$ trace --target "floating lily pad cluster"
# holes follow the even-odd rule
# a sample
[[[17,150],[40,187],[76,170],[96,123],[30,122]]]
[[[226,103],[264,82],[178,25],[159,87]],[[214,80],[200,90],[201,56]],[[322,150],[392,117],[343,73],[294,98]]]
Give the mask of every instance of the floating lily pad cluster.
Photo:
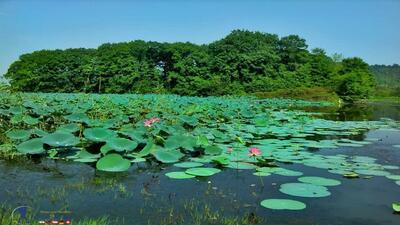
[[[302,171],[296,171],[285,168],[285,164],[298,164],[327,170],[331,173],[348,178],[383,176],[399,184],[399,174],[391,172],[398,170],[398,166],[377,163],[375,158],[364,156],[349,156],[344,154],[328,155],[316,154],[315,149],[358,148],[373,144],[378,139],[355,139],[361,134],[372,129],[389,129],[399,132],[400,122],[387,119],[376,121],[335,121],[323,119],[319,114],[285,109],[289,106],[312,106],[325,104],[293,100],[267,99],[263,100],[247,97],[182,97],[174,95],[118,95],[54,94],[2,94],[0,101],[0,130],[5,132],[2,139],[10,142],[19,153],[92,164],[99,170],[110,172],[121,172],[129,170],[133,163],[154,162],[173,165],[176,170],[165,175],[172,179],[187,179],[214,175],[225,169],[252,170],[255,176],[281,176],[298,177],[298,182],[282,184],[279,190],[288,195],[306,197],[323,197],[331,195],[328,188],[341,184],[337,180],[320,177],[305,176]],[[305,208],[305,204],[289,199],[269,199],[260,203],[267,208],[299,210]],[[249,148],[258,148],[261,154],[249,157]],[[396,149],[400,144],[393,145]]]

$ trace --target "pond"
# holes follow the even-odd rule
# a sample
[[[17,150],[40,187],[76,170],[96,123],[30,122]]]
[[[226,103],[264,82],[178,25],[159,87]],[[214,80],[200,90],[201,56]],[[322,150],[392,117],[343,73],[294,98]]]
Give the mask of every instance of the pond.
[[[78,220],[86,217],[97,218],[106,215],[111,219],[118,219],[118,224],[275,224],[330,224],[334,225],[347,224],[400,224],[400,215],[393,213],[392,203],[400,201],[400,185],[396,176],[389,180],[388,175],[400,175],[400,147],[400,130],[396,121],[400,120],[400,104],[377,103],[366,105],[351,105],[338,109],[326,107],[307,107],[305,111],[316,113],[315,118],[338,121],[384,121],[369,129],[357,128],[357,132],[339,137],[337,133],[321,132],[301,140],[342,140],[342,142],[308,142],[299,141],[301,147],[308,146],[301,151],[300,158],[289,156],[285,159],[285,154],[271,156],[274,160],[274,167],[257,166],[264,168],[283,168],[288,170],[276,172],[269,169],[257,169],[260,173],[269,172],[269,176],[255,176],[256,169],[239,169],[212,165],[205,160],[201,163],[223,170],[211,176],[197,176],[191,179],[170,179],[166,173],[187,170],[167,163],[159,163],[152,161],[134,163],[126,172],[112,173],[99,171],[94,164],[39,157],[32,157],[28,159],[0,160],[0,201],[12,208],[22,205],[27,205],[33,208],[37,219],[45,219],[50,216],[42,211],[69,211],[66,217]],[[315,185],[328,191],[326,196],[320,189],[296,193],[301,187],[295,186],[295,191],[289,187],[287,191],[282,190],[285,184],[307,184],[306,180],[300,183],[299,178],[312,176],[333,179],[334,185]],[[261,135],[245,147],[258,147],[264,154],[270,148],[284,149],[275,140],[286,141],[297,137],[283,135],[273,138],[267,135]],[[306,206],[300,210],[279,210],[263,207],[260,203],[266,199],[288,199],[298,201]],[[358,171],[357,178],[350,178],[353,171]],[[352,171],[338,166],[346,166],[351,163]],[[318,181],[311,179],[311,183]],[[388,127],[388,123],[394,126]]]

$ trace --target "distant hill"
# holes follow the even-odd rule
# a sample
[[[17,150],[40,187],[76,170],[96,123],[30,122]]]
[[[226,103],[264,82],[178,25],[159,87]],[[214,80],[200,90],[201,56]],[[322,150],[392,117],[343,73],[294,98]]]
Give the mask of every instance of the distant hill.
[[[389,88],[400,87],[400,65],[396,64],[392,64],[394,65],[372,65],[369,67],[377,82],[378,87],[379,86],[387,87]]]

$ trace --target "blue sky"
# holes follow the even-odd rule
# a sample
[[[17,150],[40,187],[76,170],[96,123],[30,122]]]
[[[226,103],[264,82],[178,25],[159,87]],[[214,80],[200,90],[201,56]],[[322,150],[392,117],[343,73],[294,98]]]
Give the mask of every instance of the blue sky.
[[[4,74],[10,63],[17,59],[20,54],[42,49],[59,49],[81,47],[95,47],[106,42],[118,42],[139,39],[170,42],[177,41],[188,41],[198,43],[208,43],[223,37],[234,29],[246,29],[277,34],[281,36],[291,34],[298,34],[307,40],[310,48],[321,47],[331,54],[337,52],[347,57],[354,56],[361,57],[371,64],[385,64],[400,63],[400,0],[262,0],[258,1],[254,0],[145,0],[140,1],[114,0],[0,0],[0,74]]]

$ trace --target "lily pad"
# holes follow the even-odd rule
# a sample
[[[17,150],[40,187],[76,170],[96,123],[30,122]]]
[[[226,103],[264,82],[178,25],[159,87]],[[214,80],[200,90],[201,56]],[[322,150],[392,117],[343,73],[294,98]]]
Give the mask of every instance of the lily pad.
[[[302,183],[287,183],[281,185],[279,190],[283,193],[294,196],[303,197],[325,197],[330,195],[331,194],[326,187],[312,184]]]
[[[265,199],[260,203],[263,207],[276,210],[301,210],[306,208],[306,206],[303,202],[287,199]]]
[[[67,124],[63,125],[58,128],[59,131],[63,131],[73,133],[80,130],[80,126],[77,124],[73,123],[71,124]]]
[[[257,171],[259,172],[254,172],[253,175],[258,176],[270,176],[271,174],[272,173],[263,172]]]
[[[31,135],[31,131],[29,130],[13,130],[9,132],[5,135],[9,138],[15,140],[25,140],[29,139],[30,135]]]
[[[128,139],[122,138],[112,138],[108,140],[107,141],[107,145],[112,149],[119,152],[126,151],[131,151],[135,149],[138,145],[138,143],[134,141]]]
[[[184,156],[179,150],[167,150],[162,148],[158,148],[155,152],[152,153],[157,160],[162,162],[165,163],[174,163],[180,161],[178,160]]]
[[[395,212],[400,213],[400,202],[394,202],[396,203],[392,203],[392,207]]]
[[[388,179],[397,180],[395,181],[400,181],[400,175],[388,175],[386,176]]]
[[[121,155],[117,154],[108,154],[97,161],[96,166],[97,169],[102,171],[113,172],[120,172],[127,171],[131,165],[129,160],[123,158]]]
[[[361,169],[359,170],[355,170],[356,173],[364,175],[373,176],[386,176],[390,175],[390,173],[386,171],[380,170],[365,169]]]
[[[217,146],[215,145],[208,145],[210,146],[206,146],[204,152],[206,153],[204,154],[211,155],[217,155],[221,154],[223,150]]]
[[[168,172],[170,173],[166,173],[165,175],[170,178],[173,179],[187,179],[194,178],[195,176],[188,174],[184,172]]]
[[[43,143],[41,139],[42,138],[37,138],[26,141],[20,144],[16,147],[19,152],[26,154],[39,154],[44,152]]]
[[[74,135],[70,133],[60,132],[54,132],[56,133],[49,134],[43,137],[42,139],[43,143],[47,144],[54,147],[68,147],[77,145],[80,141],[79,138],[75,137]]]
[[[306,183],[323,186],[336,186],[341,184],[341,182],[337,180],[322,177],[312,176],[304,176],[306,177],[302,177],[298,178],[298,181],[305,183]]]
[[[84,136],[89,140],[96,142],[105,142],[110,139],[116,136],[116,134],[114,131],[104,128],[88,128],[83,131]]]
[[[212,168],[190,168],[185,171],[185,173],[196,176],[211,176],[217,173],[221,172],[221,170],[220,169]]]

